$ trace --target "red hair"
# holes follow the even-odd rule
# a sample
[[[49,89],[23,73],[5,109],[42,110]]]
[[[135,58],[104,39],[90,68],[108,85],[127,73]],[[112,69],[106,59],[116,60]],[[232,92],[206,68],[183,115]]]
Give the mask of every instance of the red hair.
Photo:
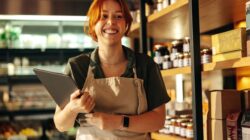
[[[100,18],[102,5],[105,0],[93,0],[92,4],[91,5],[87,14],[87,15],[89,18],[89,28],[88,33],[92,38],[93,40],[97,41],[97,37],[94,29],[95,25],[98,21]],[[125,1],[123,0],[113,0],[117,2],[118,2],[121,8],[123,15],[125,19],[126,26],[126,30],[125,35],[128,35],[128,33],[130,29],[132,23],[132,19],[133,20],[128,7]]]

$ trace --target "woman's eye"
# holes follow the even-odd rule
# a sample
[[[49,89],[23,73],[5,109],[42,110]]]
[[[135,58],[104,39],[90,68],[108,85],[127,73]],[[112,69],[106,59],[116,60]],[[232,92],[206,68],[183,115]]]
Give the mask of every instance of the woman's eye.
[[[108,15],[104,15],[106,14],[102,15],[102,19],[107,19],[108,17]]]
[[[116,19],[122,19],[124,17],[121,15],[116,15],[116,17],[115,15]]]

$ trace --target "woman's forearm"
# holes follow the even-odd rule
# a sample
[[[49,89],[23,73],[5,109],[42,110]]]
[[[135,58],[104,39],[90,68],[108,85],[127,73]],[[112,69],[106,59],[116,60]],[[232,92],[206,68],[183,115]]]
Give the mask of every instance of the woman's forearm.
[[[153,110],[140,115],[130,116],[129,115],[130,120],[128,129],[127,129],[128,131],[139,132],[152,132],[160,129],[163,128],[165,120],[165,105],[161,105]]]
[[[54,122],[57,129],[61,132],[62,132],[66,131],[74,126],[75,121],[77,114],[71,111],[70,110],[70,109],[66,107],[68,106],[66,106],[62,111],[57,105],[56,110],[54,117]]]

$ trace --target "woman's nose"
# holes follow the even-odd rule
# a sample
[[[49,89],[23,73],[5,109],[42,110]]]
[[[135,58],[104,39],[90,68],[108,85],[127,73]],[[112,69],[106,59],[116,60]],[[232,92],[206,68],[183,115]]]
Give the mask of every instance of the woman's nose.
[[[115,19],[113,17],[109,17],[107,22],[110,26],[111,25],[115,23]]]

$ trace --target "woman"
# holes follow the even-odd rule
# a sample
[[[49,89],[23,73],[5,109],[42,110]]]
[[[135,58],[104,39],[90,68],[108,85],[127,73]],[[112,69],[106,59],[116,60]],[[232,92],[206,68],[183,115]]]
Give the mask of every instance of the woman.
[[[155,131],[163,127],[165,118],[165,105],[170,99],[167,94],[159,69],[152,59],[145,55],[135,53],[129,49],[121,45],[121,39],[123,35],[127,35],[131,25],[132,19],[125,0],[94,0],[88,12],[89,20],[89,33],[94,40],[98,42],[98,48],[93,51],[90,56],[83,54],[70,59],[66,68],[66,73],[72,77],[76,82],[81,91],[76,91],[71,95],[70,102],[62,109],[57,106],[54,118],[55,124],[58,130],[63,132],[74,126],[75,119],[80,123],[76,138],[81,140],[111,139],[118,140],[116,139],[142,140],[149,139],[148,132]],[[78,115],[82,113],[86,115]]]

